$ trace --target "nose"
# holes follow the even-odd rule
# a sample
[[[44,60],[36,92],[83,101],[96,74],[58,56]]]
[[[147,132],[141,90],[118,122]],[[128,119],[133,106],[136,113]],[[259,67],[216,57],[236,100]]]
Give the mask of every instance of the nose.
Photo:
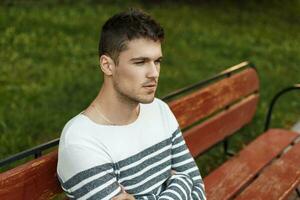
[[[160,70],[160,65],[158,64],[153,63],[155,62],[151,62],[149,65],[147,76],[149,78],[158,78]]]

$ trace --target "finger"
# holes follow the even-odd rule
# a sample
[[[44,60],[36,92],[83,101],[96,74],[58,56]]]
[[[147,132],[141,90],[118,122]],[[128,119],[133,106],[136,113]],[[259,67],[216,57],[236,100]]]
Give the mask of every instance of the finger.
[[[127,193],[125,189],[122,185],[120,185],[122,192],[123,193]]]
[[[124,193],[122,193],[112,198],[111,200],[122,200],[123,199],[124,200]]]
[[[111,199],[113,200],[135,200],[135,198],[131,195],[127,193],[121,193],[121,194],[116,196]]]

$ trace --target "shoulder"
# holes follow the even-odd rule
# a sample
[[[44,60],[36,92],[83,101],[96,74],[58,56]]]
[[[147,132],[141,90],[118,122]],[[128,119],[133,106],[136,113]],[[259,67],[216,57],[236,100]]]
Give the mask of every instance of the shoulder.
[[[153,102],[149,104],[144,104],[144,106],[148,112],[149,113],[155,113],[156,118],[161,120],[162,121],[166,124],[168,124],[168,126],[170,129],[170,131],[174,131],[178,129],[178,125],[179,126],[176,118],[170,108],[168,104],[162,100],[157,98],[155,98]],[[154,117],[152,114],[152,119],[154,119]],[[159,115],[160,117],[157,116]]]
[[[142,104],[143,108],[143,110],[145,110],[148,116],[152,116],[150,117],[156,116],[156,117],[160,116],[164,118],[168,117],[168,116],[172,115],[172,112],[169,107],[167,103],[166,103],[162,100],[158,98],[156,98],[150,103],[146,104]]]
[[[173,113],[170,108],[168,104],[162,100],[157,98],[156,97],[155,101],[157,105],[163,114],[167,117],[172,117],[174,116]]]
[[[166,103],[162,100],[158,98],[155,98],[151,103],[147,104],[144,104],[142,105],[150,110],[154,110],[153,109],[164,111],[169,109],[169,107],[167,103]]]
[[[78,114],[68,121],[63,128],[63,129],[60,136],[60,142],[59,146],[61,147],[71,145],[69,144],[73,144],[82,143],[83,139],[83,137],[86,137],[87,135],[93,128],[87,121],[82,114]]]

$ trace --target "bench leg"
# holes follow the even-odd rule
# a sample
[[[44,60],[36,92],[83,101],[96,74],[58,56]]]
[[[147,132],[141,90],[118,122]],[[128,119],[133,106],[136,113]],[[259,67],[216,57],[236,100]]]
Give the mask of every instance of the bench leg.
[[[299,198],[300,196],[300,189],[298,188],[296,188],[296,192],[298,196]]]
[[[230,145],[228,144],[228,142],[229,144],[228,139],[225,139],[223,142],[224,153],[228,156],[230,156],[230,157],[235,155],[235,153],[233,151],[229,150],[228,146]]]

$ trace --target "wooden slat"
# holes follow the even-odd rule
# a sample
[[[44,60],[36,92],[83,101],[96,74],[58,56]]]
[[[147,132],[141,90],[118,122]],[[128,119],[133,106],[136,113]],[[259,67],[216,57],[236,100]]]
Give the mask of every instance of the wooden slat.
[[[272,159],[279,155],[283,150],[286,147],[300,135],[298,133],[284,130],[276,129],[272,129],[261,135],[247,146],[236,156],[230,160],[226,162],[214,171],[207,176],[204,180],[206,188],[207,198],[210,200],[218,200],[229,199],[236,195],[239,190],[245,186],[250,183],[259,171],[261,171],[263,167],[270,163]]]
[[[184,128],[218,110],[233,102],[242,97],[250,94],[259,89],[259,80],[257,74],[255,70],[251,68],[248,68],[236,74],[235,74],[228,78],[223,79],[202,89],[177,100],[172,101],[169,104],[176,117],[179,122],[181,128]]]
[[[278,200],[287,199],[291,193],[297,186],[300,182],[300,143],[298,143],[279,159],[275,161],[272,165],[265,169],[261,175],[249,186],[247,187],[245,191],[238,196],[237,200],[253,200],[251,199],[264,200],[266,199],[271,200]]]
[[[184,132],[184,137],[191,154],[195,157],[206,150],[210,147],[222,140],[226,137],[230,135],[242,127],[246,124],[251,121],[255,113],[258,101],[258,95],[256,94],[248,97],[237,104],[233,106],[226,110],[219,113],[213,117],[202,123]]]
[[[21,199],[25,200],[40,199],[49,199],[57,194],[62,192],[58,182],[56,173],[57,159],[57,150],[56,150],[48,154],[39,158],[26,163],[6,172],[0,174],[0,199],[11,200]]]

